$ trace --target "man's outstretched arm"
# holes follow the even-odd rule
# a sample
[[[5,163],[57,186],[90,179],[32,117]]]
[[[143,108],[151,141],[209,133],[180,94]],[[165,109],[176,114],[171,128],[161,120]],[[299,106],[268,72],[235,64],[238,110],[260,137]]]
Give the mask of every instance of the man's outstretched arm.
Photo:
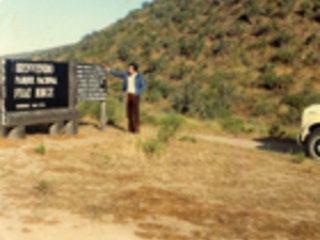
[[[119,72],[114,70],[109,67],[110,66],[105,65],[105,67],[107,71],[108,72],[109,72],[113,75],[117,77],[123,78],[126,77],[126,73]]]
[[[126,73],[119,72],[111,69],[108,71],[113,75],[117,77],[123,78],[126,77]]]

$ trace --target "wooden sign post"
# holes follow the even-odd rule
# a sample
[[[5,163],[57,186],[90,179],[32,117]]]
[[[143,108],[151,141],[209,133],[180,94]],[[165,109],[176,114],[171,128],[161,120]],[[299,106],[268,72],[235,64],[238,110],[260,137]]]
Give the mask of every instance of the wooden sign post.
[[[100,101],[100,114],[101,130],[104,131],[106,130],[106,123],[107,119],[106,112],[106,100],[107,96],[106,83],[106,72],[103,66],[97,65],[81,64],[76,67],[77,68],[76,72],[78,88],[78,101],[82,102],[89,101]]]

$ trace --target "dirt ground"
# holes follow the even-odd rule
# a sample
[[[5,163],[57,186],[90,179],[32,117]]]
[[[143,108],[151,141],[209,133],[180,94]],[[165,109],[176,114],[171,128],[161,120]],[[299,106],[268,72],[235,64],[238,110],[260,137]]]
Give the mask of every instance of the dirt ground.
[[[152,137],[156,132],[151,128],[144,127],[142,134],[137,136],[112,128],[103,133],[89,125],[81,127],[79,136],[75,137],[64,136],[52,138],[42,135],[29,135],[26,140],[16,141],[0,140],[0,240],[49,240],[54,239],[69,240],[106,239],[112,240],[131,239],[192,240],[281,239],[320,240],[320,163],[308,159],[302,164],[291,163],[292,155],[271,151],[262,151],[199,139],[195,143],[175,140],[163,148],[160,155],[147,156],[138,148],[141,140]],[[35,150],[42,142],[46,150],[44,155],[38,154]]]

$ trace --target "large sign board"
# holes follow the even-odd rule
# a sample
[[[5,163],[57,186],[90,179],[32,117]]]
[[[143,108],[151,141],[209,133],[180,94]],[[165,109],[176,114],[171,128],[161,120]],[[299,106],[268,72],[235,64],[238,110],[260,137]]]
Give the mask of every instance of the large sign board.
[[[103,66],[97,65],[82,64],[77,66],[76,75],[77,75],[78,85],[78,101],[105,101],[107,96],[106,85],[106,72]]]
[[[3,60],[4,74],[4,80],[3,80],[5,88],[5,111],[9,113],[12,112],[22,112],[40,110],[45,110],[67,108],[69,107],[69,64],[65,63],[45,62],[38,62],[22,60]]]

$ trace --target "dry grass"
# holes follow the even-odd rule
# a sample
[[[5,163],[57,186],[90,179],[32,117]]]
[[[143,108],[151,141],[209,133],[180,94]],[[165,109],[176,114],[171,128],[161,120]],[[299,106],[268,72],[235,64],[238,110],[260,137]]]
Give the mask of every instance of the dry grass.
[[[132,136],[111,128],[104,134],[90,127],[83,127],[81,131],[81,136],[75,139],[67,138],[43,139],[48,151],[45,156],[41,156],[30,150],[39,144],[40,136],[25,141],[25,150],[12,145],[16,151],[22,150],[28,153],[19,168],[14,168],[15,162],[1,160],[0,167],[2,193],[19,209],[28,209],[37,214],[25,215],[21,216],[21,220],[27,223],[46,223],[42,215],[46,210],[57,209],[71,212],[96,221],[124,223],[135,223],[138,227],[136,235],[146,239],[172,239],[176,240],[211,239],[320,239],[320,191],[319,187],[320,177],[320,164],[309,160],[299,165],[290,162],[291,156],[282,154],[240,149],[197,140],[197,143],[173,141],[160,156],[149,159],[137,148],[137,141],[155,136],[155,131],[151,128],[144,128],[141,136]],[[39,191],[39,183],[44,180],[50,183],[47,191]]]

